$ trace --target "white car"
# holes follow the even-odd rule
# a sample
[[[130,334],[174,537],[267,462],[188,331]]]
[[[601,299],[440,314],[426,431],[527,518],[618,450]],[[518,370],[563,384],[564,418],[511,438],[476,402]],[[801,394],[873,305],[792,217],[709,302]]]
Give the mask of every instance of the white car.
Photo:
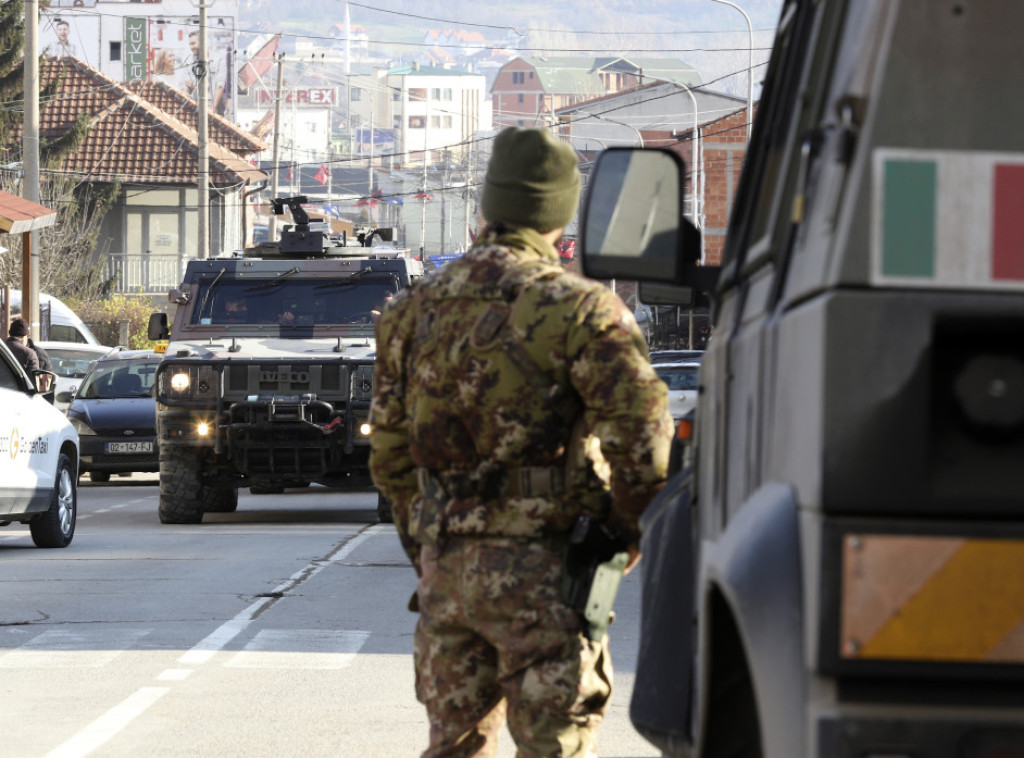
[[[77,515],[77,470],[79,455],[79,442],[77,433],[66,416],[52,405],[53,391],[42,393],[34,389],[38,376],[30,378],[15,359],[5,343],[0,342],[0,527],[17,522],[28,524],[33,542],[38,547],[65,547],[71,543],[75,530]]]
[[[677,421],[687,415],[696,405],[698,390],[698,374],[700,366],[700,362],[682,362],[678,363],[659,363],[654,365],[655,371],[668,388],[669,408],[673,419]]]
[[[73,396],[84,378],[94,363],[113,349],[108,347],[76,342],[41,341],[35,344],[44,350],[51,360],[53,372],[57,375],[55,406],[64,413],[68,410],[69,402],[60,400],[61,393],[69,393]]]

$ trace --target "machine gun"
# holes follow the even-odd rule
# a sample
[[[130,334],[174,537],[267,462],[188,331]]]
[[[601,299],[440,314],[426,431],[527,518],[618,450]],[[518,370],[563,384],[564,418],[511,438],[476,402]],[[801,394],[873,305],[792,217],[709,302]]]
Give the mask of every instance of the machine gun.
[[[290,211],[294,224],[285,225],[281,233],[280,242],[264,242],[256,248],[255,257],[271,257],[308,258],[341,255],[352,255],[357,249],[371,247],[374,236],[385,242],[394,241],[394,227],[362,228],[353,233],[354,241],[358,244],[353,244],[346,232],[336,235],[332,234],[329,225],[323,219],[310,217],[302,205],[309,201],[305,195],[285,198],[276,198],[270,201],[274,215],[283,215],[286,206]]]

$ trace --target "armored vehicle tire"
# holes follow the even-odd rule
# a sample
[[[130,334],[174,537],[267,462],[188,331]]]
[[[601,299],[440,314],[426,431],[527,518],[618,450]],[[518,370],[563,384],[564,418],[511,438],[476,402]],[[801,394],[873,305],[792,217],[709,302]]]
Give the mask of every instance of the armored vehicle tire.
[[[111,478],[111,474],[108,472],[104,472],[94,471],[89,473],[89,477],[92,482],[97,483],[104,483],[109,482]]]
[[[378,518],[381,523],[393,523],[392,502],[381,493],[378,493],[377,512]]]
[[[76,480],[70,459],[62,453],[58,460],[55,484],[48,510],[33,518],[29,524],[31,537],[36,546],[42,548],[63,548],[70,544],[73,538],[76,524],[77,511]]]
[[[158,513],[162,524],[194,524],[202,521],[207,494],[200,481],[199,464],[195,453],[187,450],[161,449],[160,454],[159,474],[160,488]]]
[[[231,488],[225,489],[209,487],[205,489],[203,501],[204,511],[207,513],[228,513],[237,511],[238,501],[238,493],[237,489]]]
[[[259,483],[251,483],[249,486],[250,493],[254,495],[271,494],[279,494],[283,493],[285,488],[283,484]]]

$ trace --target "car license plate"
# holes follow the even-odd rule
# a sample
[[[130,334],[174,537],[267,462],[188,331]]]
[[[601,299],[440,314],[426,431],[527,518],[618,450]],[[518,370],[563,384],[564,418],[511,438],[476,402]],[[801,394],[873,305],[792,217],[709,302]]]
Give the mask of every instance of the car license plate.
[[[149,453],[153,452],[153,441],[126,441],[124,442],[109,442],[105,444],[105,451],[109,453],[132,454]]]

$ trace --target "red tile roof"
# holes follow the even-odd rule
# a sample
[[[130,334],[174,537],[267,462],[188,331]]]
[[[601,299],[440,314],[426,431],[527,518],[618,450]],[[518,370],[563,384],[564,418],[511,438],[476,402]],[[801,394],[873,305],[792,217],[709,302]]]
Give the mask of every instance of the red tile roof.
[[[144,81],[125,84],[130,90],[180,121],[193,130],[197,130],[197,102],[184,92],[163,82]],[[243,157],[266,150],[269,146],[254,135],[247,132],[221,116],[211,112],[208,121],[210,139],[229,149]]]
[[[63,171],[80,174],[83,181],[181,185],[196,183],[198,166],[198,134],[193,126],[196,120],[195,101],[173,90],[169,93],[154,85],[127,85],[117,82],[79,60],[66,57],[42,60],[40,75],[43,86],[59,76],[57,92],[40,105],[40,138],[44,142],[66,135],[82,114],[89,116],[88,131],[80,146],[65,158],[60,167]],[[221,187],[261,181],[268,177],[242,156],[258,152],[266,146],[211,113],[208,147],[210,158],[210,185]]]

